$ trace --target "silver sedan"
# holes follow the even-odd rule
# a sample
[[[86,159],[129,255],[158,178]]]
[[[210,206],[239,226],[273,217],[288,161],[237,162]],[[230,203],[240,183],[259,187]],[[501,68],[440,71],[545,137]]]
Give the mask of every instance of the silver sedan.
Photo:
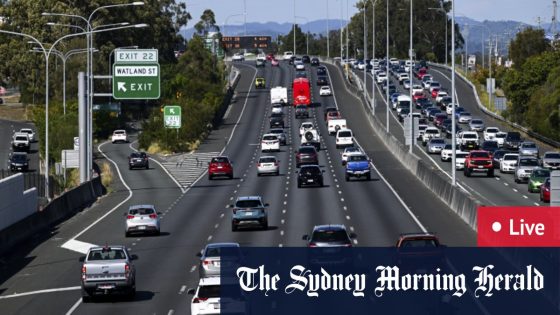
[[[520,143],[519,150],[519,154],[522,155],[528,155],[532,156],[539,157],[539,151],[538,146],[533,142],[527,141]]]
[[[426,146],[426,149],[427,153],[441,153],[441,151],[445,148],[446,144],[444,139],[438,138],[431,138],[428,142]]]
[[[261,156],[258,161],[257,166],[257,176],[260,176],[264,174],[268,174],[279,175],[279,163],[280,161],[274,156]]]
[[[485,125],[483,121],[480,119],[475,118],[471,119],[469,123],[469,127],[471,131],[483,131],[485,127]]]
[[[157,212],[154,205],[133,205],[135,206],[130,206],[129,210],[125,213],[126,217],[126,221],[125,236],[130,236],[130,234],[135,232],[144,233],[150,232],[159,235],[160,233],[160,212]]]

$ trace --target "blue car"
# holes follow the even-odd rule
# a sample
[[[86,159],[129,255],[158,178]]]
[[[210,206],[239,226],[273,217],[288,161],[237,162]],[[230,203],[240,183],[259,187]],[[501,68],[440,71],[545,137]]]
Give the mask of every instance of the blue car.
[[[366,155],[362,154],[352,155],[348,156],[348,160],[346,164],[346,168],[345,175],[346,181],[350,181],[351,177],[360,178],[364,178],[367,180],[371,180],[371,175],[370,160]]]
[[[269,205],[269,203],[263,204],[261,196],[246,196],[244,197],[238,197],[235,203],[229,206],[232,210],[232,218],[231,227],[232,231],[236,231],[242,227],[259,227],[265,230],[268,230],[268,217],[266,209]]]

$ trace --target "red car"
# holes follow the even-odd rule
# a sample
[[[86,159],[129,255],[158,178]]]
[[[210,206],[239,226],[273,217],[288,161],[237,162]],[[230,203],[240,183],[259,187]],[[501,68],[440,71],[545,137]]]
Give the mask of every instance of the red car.
[[[433,89],[431,93],[432,98],[434,98],[434,100],[437,96],[440,90],[438,89]]]
[[[424,98],[424,93],[422,92],[417,92],[413,94],[413,100],[416,101],[421,98]]]
[[[275,59],[275,57],[273,53],[270,53],[266,55],[266,60],[271,61]]]
[[[542,202],[549,203],[550,201],[550,178],[549,176],[541,186],[540,189],[540,199]]]
[[[271,66],[279,66],[279,62],[278,60],[273,58],[270,62],[271,62]]]
[[[233,167],[228,157],[224,156],[218,156],[212,158],[208,165],[208,179],[211,180],[218,176],[222,176],[227,177],[232,180],[233,176]]]
[[[488,151],[480,150],[474,150],[469,152],[469,153],[465,159],[464,166],[464,175],[469,178],[473,172],[485,172],[489,178],[494,176],[494,171],[492,159],[490,154]]]

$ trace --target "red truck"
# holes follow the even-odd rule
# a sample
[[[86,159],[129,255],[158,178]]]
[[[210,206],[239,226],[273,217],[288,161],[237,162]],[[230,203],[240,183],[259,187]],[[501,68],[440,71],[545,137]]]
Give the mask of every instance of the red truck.
[[[494,171],[492,159],[490,154],[488,151],[478,150],[470,151],[465,160],[464,169],[464,176],[470,177],[473,172],[486,172],[488,177],[494,177]]]
[[[301,105],[305,105],[309,106],[311,104],[310,85],[308,78],[295,78],[292,84],[293,98],[293,106]]]

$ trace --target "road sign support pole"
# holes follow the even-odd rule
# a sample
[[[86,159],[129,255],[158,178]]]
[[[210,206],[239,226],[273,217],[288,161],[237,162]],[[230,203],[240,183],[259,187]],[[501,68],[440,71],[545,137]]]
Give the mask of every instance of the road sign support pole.
[[[79,121],[79,165],[80,183],[83,183],[87,181],[88,169],[88,159],[87,155],[88,147],[87,125],[88,117],[88,110],[86,102],[85,72],[78,72],[78,101],[79,109],[78,107]]]

